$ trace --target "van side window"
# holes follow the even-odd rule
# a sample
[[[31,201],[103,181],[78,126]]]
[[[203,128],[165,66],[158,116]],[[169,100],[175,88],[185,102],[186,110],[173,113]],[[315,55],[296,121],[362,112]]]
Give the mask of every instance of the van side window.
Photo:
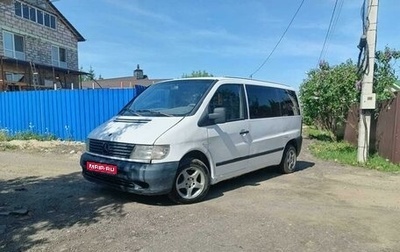
[[[268,87],[253,85],[246,85],[246,88],[250,113],[250,119],[261,118],[265,118],[276,117],[281,116],[281,106],[279,96],[276,88]]]
[[[300,115],[300,111],[298,103],[297,97],[294,91],[289,90],[279,89],[278,91],[280,99],[281,109],[283,117],[284,116],[289,116]]]
[[[245,119],[247,116],[247,112],[245,100],[244,95],[244,89],[242,84],[224,84],[219,87],[213,96],[209,104],[208,109],[208,113],[213,113],[214,109],[218,107],[222,107],[225,108],[226,118],[226,122]]]
[[[300,115],[300,108],[296,93],[295,92],[295,91],[290,90],[286,90],[289,97],[289,98],[293,104],[293,114],[296,115]]]

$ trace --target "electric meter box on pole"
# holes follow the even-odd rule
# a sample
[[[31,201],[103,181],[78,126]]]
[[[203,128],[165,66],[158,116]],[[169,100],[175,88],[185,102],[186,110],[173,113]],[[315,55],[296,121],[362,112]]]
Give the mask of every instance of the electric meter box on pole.
[[[370,94],[366,94],[362,95],[361,100],[360,108],[363,109],[375,109],[376,107],[376,94],[374,93]]]

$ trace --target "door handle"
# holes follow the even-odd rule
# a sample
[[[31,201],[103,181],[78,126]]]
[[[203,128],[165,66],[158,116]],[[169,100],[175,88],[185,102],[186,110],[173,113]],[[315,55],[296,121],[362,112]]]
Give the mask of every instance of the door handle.
[[[240,133],[240,135],[245,135],[249,133],[249,131],[247,130],[241,130]]]

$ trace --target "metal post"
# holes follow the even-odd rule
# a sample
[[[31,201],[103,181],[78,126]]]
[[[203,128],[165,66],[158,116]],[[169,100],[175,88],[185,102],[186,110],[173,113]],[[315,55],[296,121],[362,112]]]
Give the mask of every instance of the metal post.
[[[0,79],[0,91],[6,90],[6,85],[5,87],[6,83],[4,70],[3,56],[0,56],[0,72],[1,70]]]
[[[368,8],[367,12],[368,14],[368,18],[367,22],[368,24],[367,35],[368,57],[368,67],[366,72],[363,77],[362,86],[361,98],[360,103],[360,115],[359,126],[358,145],[357,159],[359,163],[364,163],[367,161],[370,143],[371,114],[371,110],[375,108],[375,94],[373,94],[373,79],[374,71],[375,53],[376,47],[377,25],[378,4],[378,0],[369,0]]]

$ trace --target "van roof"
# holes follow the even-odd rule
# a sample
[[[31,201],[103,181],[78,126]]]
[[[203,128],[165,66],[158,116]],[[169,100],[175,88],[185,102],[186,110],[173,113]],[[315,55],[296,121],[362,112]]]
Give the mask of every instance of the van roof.
[[[247,78],[239,77],[219,76],[221,77],[196,77],[182,78],[172,79],[175,80],[185,80],[189,79],[198,80],[207,80],[226,81],[234,81],[236,82],[241,81],[245,81],[244,85],[245,84],[259,84],[263,83],[273,87],[278,87],[287,89],[292,90],[294,90],[294,88],[288,85],[276,82],[259,80]]]

